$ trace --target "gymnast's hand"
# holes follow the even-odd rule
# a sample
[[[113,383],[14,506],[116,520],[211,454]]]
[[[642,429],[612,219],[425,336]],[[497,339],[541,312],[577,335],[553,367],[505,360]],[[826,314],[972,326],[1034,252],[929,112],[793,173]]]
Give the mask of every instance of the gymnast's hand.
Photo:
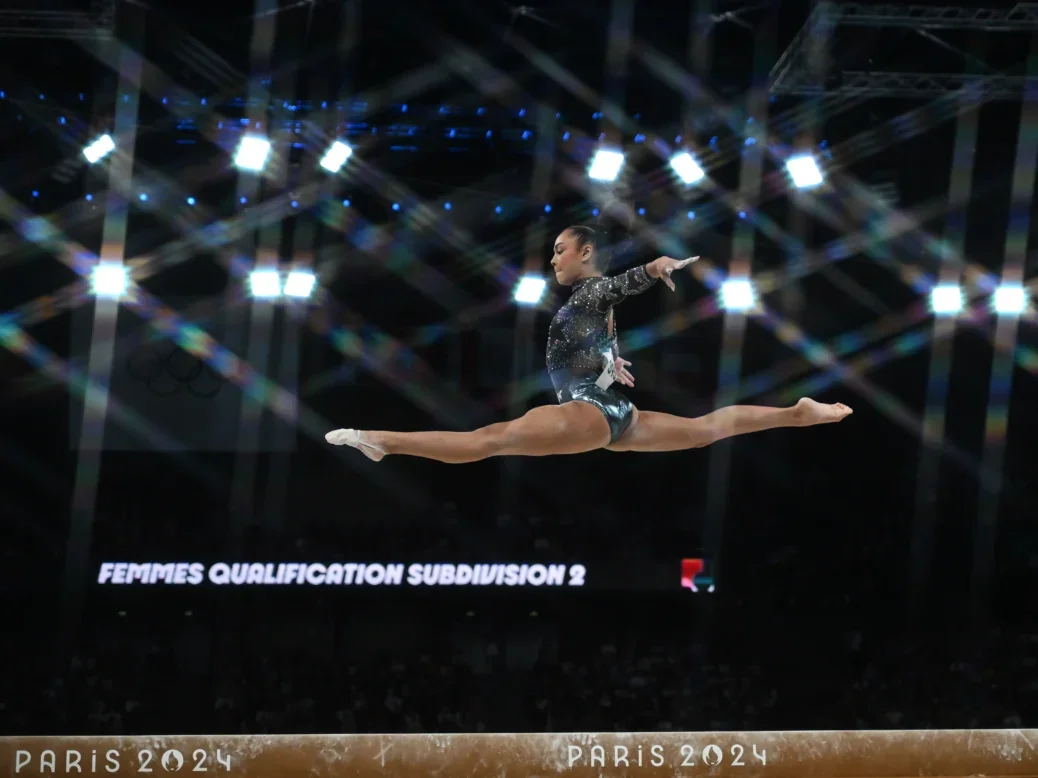
[[[676,287],[671,277],[672,273],[683,268],[699,259],[699,256],[678,260],[666,256],[660,257],[646,265],[646,270],[651,277],[661,279],[670,290],[674,291]]]
[[[627,368],[632,364],[618,356],[614,361],[616,380],[623,385],[634,388],[634,377]]]

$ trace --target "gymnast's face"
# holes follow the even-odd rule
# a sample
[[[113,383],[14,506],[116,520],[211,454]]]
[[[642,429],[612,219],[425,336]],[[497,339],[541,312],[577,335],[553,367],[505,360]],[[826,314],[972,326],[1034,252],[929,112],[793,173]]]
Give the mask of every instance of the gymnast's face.
[[[569,286],[588,276],[590,271],[593,267],[591,260],[593,248],[589,245],[580,246],[577,236],[567,229],[556,238],[551,263],[558,283],[564,286]]]

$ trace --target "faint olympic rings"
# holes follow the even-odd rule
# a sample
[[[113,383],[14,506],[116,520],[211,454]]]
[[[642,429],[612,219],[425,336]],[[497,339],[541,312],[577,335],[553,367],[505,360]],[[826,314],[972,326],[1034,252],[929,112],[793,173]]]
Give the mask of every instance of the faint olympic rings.
[[[205,362],[170,342],[154,344],[144,344],[131,351],[126,358],[126,370],[132,378],[142,383],[153,393],[162,397],[172,397],[184,391],[199,399],[210,399],[218,395],[224,384],[223,378]]]

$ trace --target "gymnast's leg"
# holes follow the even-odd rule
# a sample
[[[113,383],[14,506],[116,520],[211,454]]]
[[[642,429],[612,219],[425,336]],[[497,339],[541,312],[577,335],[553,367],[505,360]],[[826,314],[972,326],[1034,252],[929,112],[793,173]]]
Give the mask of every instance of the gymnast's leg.
[[[841,404],[823,404],[804,397],[795,406],[783,408],[752,406],[728,406],[698,418],[689,418],[654,412],[638,412],[625,433],[614,443],[606,447],[612,451],[662,452],[704,447],[728,437],[782,427],[801,427],[840,421],[853,412],[848,406]]]
[[[490,425],[470,432],[409,432],[338,430],[326,434],[326,440],[335,445],[349,445],[359,450],[375,462],[389,454],[400,454],[421,457],[451,464],[472,462],[495,456],[541,456],[581,453],[605,447],[610,441],[610,429],[601,411],[588,403],[574,401],[557,405],[534,408],[519,419]]]

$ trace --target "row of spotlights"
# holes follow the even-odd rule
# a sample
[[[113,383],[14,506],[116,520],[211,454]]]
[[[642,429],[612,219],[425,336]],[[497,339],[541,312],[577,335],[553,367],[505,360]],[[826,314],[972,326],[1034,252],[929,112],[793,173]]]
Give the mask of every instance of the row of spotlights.
[[[240,169],[256,172],[263,171],[270,156],[271,144],[267,138],[256,135],[244,135],[240,142],[233,163]],[[786,168],[795,186],[801,189],[816,187],[825,179],[813,154],[800,154],[786,160]],[[623,152],[607,149],[598,149],[589,164],[588,175],[593,181],[612,182],[616,180],[625,161]],[[705,170],[687,150],[674,154],[669,160],[670,167],[684,184],[691,185],[700,182],[705,176]],[[331,174],[337,174],[352,155],[352,148],[341,140],[335,140],[319,161],[320,166]],[[84,156],[92,165],[111,153],[115,148],[115,143],[109,134],[104,134],[83,149]]]
[[[253,298],[272,299],[283,296],[298,299],[308,299],[316,287],[316,276],[310,271],[291,271],[283,280],[281,273],[275,270],[257,270],[250,273],[249,288]],[[128,269],[122,263],[101,263],[95,266],[91,275],[91,290],[95,296],[108,299],[119,299],[127,293],[130,284]],[[744,279],[729,279],[722,283],[719,292],[719,300],[724,311],[747,312],[757,308],[757,295],[751,281]],[[964,310],[966,295],[959,285],[943,284],[932,288],[930,295],[930,305],[935,315],[946,316],[959,314]],[[992,297],[992,307],[999,315],[1020,315],[1027,311],[1029,300],[1028,291],[1021,285],[1004,285],[997,288]],[[521,305],[538,305],[543,298],[547,287],[545,278],[534,275],[526,275],[521,278],[513,293],[514,301]]]
[[[1020,315],[1026,312],[1029,306],[1029,295],[1027,289],[1020,285],[1008,284],[997,287],[991,297],[991,306],[995,313],[1002,315]],[[966,294],[958,284],[941,284],[932,289],[930,295],[930,307],[934,314],[941,316],[954,316],[964,311],[966,303]]]
[[[814,154],[798,154],[786,160],[785,167],[795,187],[799,189],[807,189],[819,186],[825,180]],[[619,175],[625,160],[624,154],[614,149],[597,149],[589,164],[588,175],[592,180],[603,182],[614,182]],[[672,170],[685,185],[697,184],[705,178],[705,172],[701,164],[688,151],[681,151],[670,157],[669,164]]]
[[[289,272],[285,278],[277,270],[257,270],[250,273],[248,281],[250,294],[254,297],[261,299],[273,299],[281,296],[298,299],[307,299],[312,295],[316,287],[316,276],[310,271],[297,270]],[[96,297],[106,299],[122,299],[130,289],[129,269],[125,265],[115,262],[101,262],[92,269],[90,280],[91,291]]]
[[[305,299],[311,296],[316,286],[316,276],[310,271],[291,271],[283,281],[280,272],[273,270],[251,271],[249,278],[250,291],[254,298],[270,299],[282,296],[300,299]]]
[[[268,162],[271,151],[270,141],[262,136],[249,134],[242,137],[234,157],[234,165],[240,169],[255,172],[261,172]],[[320,167],[332,174],[338,173],[352,155],[352,148],[341,140],[335,140],[319,161]],[[90,164],[94,164],[105,158],[115,150],[116,146],[111,134],[105,133],[83,148],[83,155]]]
[[[254,135],[247,135],[242,138],[235,155],[234,164],[241,169],[256,172],[262,171],[270,156],[271,144],[265,137]],[[788,159],[786,163],[787,171],[795,186],[800,189],[816,187],[823,182],[824,177],[815,157],[810,154],[801,154]],[[591,160],[588,172],[590,179],[603,182],[615,181],[625,161],[624,153],[615,150],[599,149]],[[706,177],[704,169],[688,151],[682,151],[673,155],[669,162],[671,169],[685,185],[697,184]],[[319,161],[320,166],[331,174],[337,174],[352,155],[352,147],[336,139]],[[89,163],[95,163],[112,152],[116,146],[110,135],[105,134],[86,147],[83,152]],[[188,205],[195,205],[194,198],[188,198]],[[399,204],[394,203],[393,210],[400,211]],[[139,198],[144,202],[148,195],[142,194]],[[448,202],[443,208],[450,211],[451,207]],[[544,207],[546,213],[552,211],[550,206]],[[499,214],[502,208],[498,206],[495,210]]]
[[[256,135],[244,135],[240,142],[234,160],[234,165],[240,169],[255,172],[262,171],[270,158],[271,144],[267,138]],[[337,174],[351,157],[353,150],[349,145],[342,141],[336,139],[329,147],[319,161],[319,166],[331,174]]]
[[[757,306],[757,294],[751,281],[744,279],[730,279],[723,282],[719,290],[719,301],[724,311],[737,312],[753,311]],[[1019,285],[1003,285],[996,289],[991,298],[992,309],[999,315],[1021,315],[1027,311],[1029,304],[1028,290]],[[930,295],[931,310],[937,315],[946,316],[960,314],[965,309],[966,295],[959,285],[943,284],[932,288]],[[547,287],[545,279],[535,275],[526,275],[521,278],[513,293],[514,301],[521,305],[538,305],[543,298]]]
[[[755,290],[750,280],[740,279],[729,279],[722,284],[719,295],[723,309],[730,311],[750,311],[757,307],[757,298]],[[535,275],[525,275],[520,279],[513,292],[513,299],[517,304],[529,306],[538,305],[542,300],[548,285],[543,277]]]
[[[270,155],[271,145],[267,139],[257,135],[247,135],[242,138],[235,155],[234,164],[241,169],[258,172],[264,168]],[[320,166],[331,174],[338,173],[352,155],[353,151],[349,144],[336,140],[329,148],[319,161]],[[94,164],[110,154],[115,148],[115,144],[110,135],[104,134],[83,149],[83,154],[90,164]],[[142,202],[148,202],[148,193],[140,193],[137,198]],[[190,206],[196,206],[197,200],[193,197],[188,197],[185,202]],[[446,201],[443,205],[444,210],[452,211],[452,204]],[[393,203],[392,209],[398,213],[401,209],[400,203]],[[497,205],[494,210],[497,215],[503,213],[503,206]],[[544,205],[544,212],[551,213],[551,205]],[[342,200],[342,206],[350,207],[350,200]],[[87,201],[93,201],[93,195],[87,194]],[[243,196],[240,200],[243,205],[248,201]],[[39,193],[34,191],[32,197],[37,197]],[[293,201],[292,206],[297,207],[298,203]]]

